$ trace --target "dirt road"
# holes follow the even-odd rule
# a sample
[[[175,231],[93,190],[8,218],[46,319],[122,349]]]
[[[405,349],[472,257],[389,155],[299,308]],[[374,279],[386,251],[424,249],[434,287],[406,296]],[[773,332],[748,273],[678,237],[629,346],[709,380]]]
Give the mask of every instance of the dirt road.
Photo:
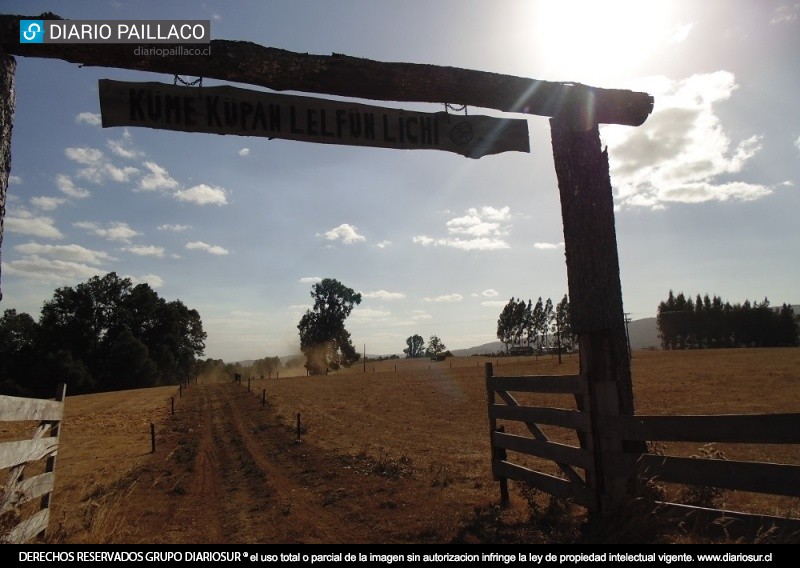
[[[450,491],[416,475],[410,463],[360,455],[347,455],[321,449],[307,438],[298,442],[295,431],[278,418],[269,404],[263,407],[261,398],[243,386],[231,384],[192,384],[175,403],[175,414],[160,410],[156,454],[142,454],[140,446],[133,468],[123,473],[106,464],[105,474],[95,478],[90,492],[74,479],[88,475],[92,467],[92,447],[100,437],[96,427],[103,427],[107,438],[110,423],[87,421],[79,426],[73,421],[71,435],[65,430],[63,461],[59,464],[54,516],[60,527],[52,533],[56,539],[71,542],[202,543],[249,543],[446,542],[454,538],[473,512],[474,504],[459,502]],[[131,452],[130,445],[109,450],[121,464]],[[116,415],[118,422],[143,424],[142,420]],[[143,391],[103,394],[132,398]],[[73,398],[71,411],[77,416],[81,397]],[[163,407],[169,409],[169,392],[160,393]],[[139,437],[135,443],[143,447],[145,441]],[[83,453],[82,460],[71,454]]]

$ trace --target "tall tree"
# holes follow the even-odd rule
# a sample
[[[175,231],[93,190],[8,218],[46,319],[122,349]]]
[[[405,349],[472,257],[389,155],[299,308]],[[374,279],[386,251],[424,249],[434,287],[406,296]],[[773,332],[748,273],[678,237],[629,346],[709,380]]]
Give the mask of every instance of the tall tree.
[[[305,313],[298,324],[301,350],[306,358],[306,368],[313,374],[325,373],[329,369],[338,369],[340,365],[348,366],[357,361],[360,357],[350,340],[350,335],[343,325],[355,305],[361,304],[361,295],[335,279],[327,278],[312,286],[311,296],[314,300],[313,308]]]
[[[497,323],[497,337],[504,345],[508,352],[510,345],[513,341],[514,335],[514,321],[516,302],[514,298],[512,297],[502,310]]]
[[[530,348],[535,336],[534,326],[533,309],[531,300],[529,298],[527,305],[524,310],[523,319],[523,327],[526,343],[526,347]]]
[[[433,334],[429,339],[428,346],[426,352],[429,357],[437,358],[446,351],[446,347],[439,337]]]
[[[421,358],[425,353],[425,342],[421,335],[416,334],[412,336],[409,336],[406,340],[407,348],[402,351],[406,354],[406,358]]]
[[[543,343],[546,347],[548,344],[548,333],[553,317],[554,310],[552,301],[549,297],[544,305],[543,312]]]
[[[92,390],[115,390],[184,380],[192,373],[196,356],[202,355],[206,336],[199,313],[177,300],[169,302],[161,298],[145,283],[133,287],[131,281],[112,272],[101,277],[97,276],[74,287],[63,287],[56,290],[52,299],[44,304],[39,324],[40,334],[40,359],[42,380],[60,382],[71,373],[70,391],[74,393]]]
[[[540,295],[532,311],[532,317],[534,333],[536,340],[537,351],[541,353],[545,346],[544,340],[545,336],[545,329],[547,325],[542,298]]]
[[[561,301],[556,305],[553,318],[552,331],[554,334],[558,355],[559,364],[562,364],[562,351],[570,351],[574,345],[574,337],[571,330],[569,311],[569,300],[566,294]]]
[[[37,393],[33,390],[31,382],[35,377],[33,371],[37,363],[37,350],[39,330],[38,326],[34,319],[27,313],[19,313],[14,309],[9,309],[4,311],[3,315],[0,319],[0,382],[4,383],[0,387],[0,393],[19,396],[29,396]]]

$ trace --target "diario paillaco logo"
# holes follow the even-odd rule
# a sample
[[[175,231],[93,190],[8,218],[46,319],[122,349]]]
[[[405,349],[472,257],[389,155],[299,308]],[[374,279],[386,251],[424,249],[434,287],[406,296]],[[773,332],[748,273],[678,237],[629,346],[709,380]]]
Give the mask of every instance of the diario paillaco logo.
[[[123,44],[127,43],[136,44],[206,44],[210,43],[210,20],[20,20],[20,43],[64,43],[83,44],[90,43]]]
[[[44,39],[44,20],[20,20],[20,43],[43,43]]]

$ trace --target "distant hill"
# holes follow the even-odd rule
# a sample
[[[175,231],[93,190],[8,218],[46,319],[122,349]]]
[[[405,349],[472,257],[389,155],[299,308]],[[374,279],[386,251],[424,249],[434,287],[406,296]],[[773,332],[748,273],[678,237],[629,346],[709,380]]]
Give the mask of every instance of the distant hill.
[[[505,350],[503,343],[499,341],[496,341],[464,349],[454,349],[450,352],[455,356],[466,356],[490,354]]]
[[[660,348],[661,343],[658,334],[657,321],[655,317],[651,317],[631,321],[628,325],[628,329],[630,337],[631,350],[637,350],[646,349],[652,347]]]

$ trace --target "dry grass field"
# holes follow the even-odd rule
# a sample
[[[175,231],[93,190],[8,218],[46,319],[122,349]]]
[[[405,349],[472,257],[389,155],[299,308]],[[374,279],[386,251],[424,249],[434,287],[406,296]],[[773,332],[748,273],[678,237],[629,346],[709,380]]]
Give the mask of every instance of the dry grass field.
[[[546,496],[530,494],[511,482],[511,507],[503,513],[491,506],[498,502],[498,488],[489,471],[489,445],[483,363],[489,359],[471,357],[435,362],[424,360],[390,360],[360,365],[328,377],[283,377],[240,384],[203,380],[189,386],[179,399],[175,386],[67,398],[49,539],[60,542],[174,543],[359,542],[466,542],[523,540],[538,542],[580,538],[564,529],[555,536],[529,522],[532,502],[544,511]],[[800,349],[634,352],[633,367],[636,409],[639,414],[696,414],[800,411]],[[800,516],[798,499],[725,491],[721,498],[725,508],[778,515]],[[577,373],[577,357],[569,356],[562,365],[550,357],[493,359],[496,375]],[[713,447],[727,458],[800,464],[800,446],[718,445]],[[540,397],[536,403],[567,408],[575,407],[570,396]],[[702,451],[695,443],[668,445],[668,454],[692,455]],[[150,422],[157,424],[157,450],[150,454]],[[559,440],[572,441],[572,435],[554,428],[546,433]],[[556,474],[552,462],[536,462],[537,469]],[[576,508],[567,514],[577,523],[583,510]],[[296,440],[296,419],[300,412],[301,440]],[[175,397],[175,415],[170,415],[170,397]]]

